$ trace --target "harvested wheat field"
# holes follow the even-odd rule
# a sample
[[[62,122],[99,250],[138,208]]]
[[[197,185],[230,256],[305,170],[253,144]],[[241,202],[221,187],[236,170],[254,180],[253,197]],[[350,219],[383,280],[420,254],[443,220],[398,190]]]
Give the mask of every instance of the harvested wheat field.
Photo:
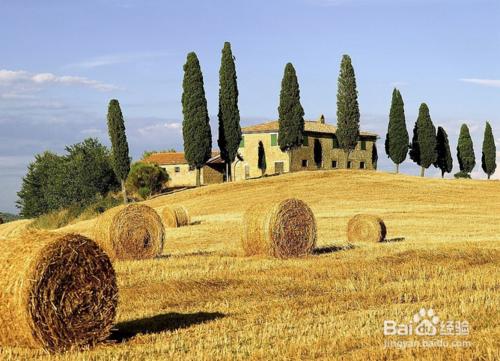
[[[191,212],[192,226],[168,229],[163,258],[149,260],[116,262],[116,270],[119,289],[118,322],[108,343],[84,352],[72,352],[51,356],[50,360],[135,360],[304,359],[391,360],[395,359],[462,360],[494,360],[500,358],[500,182],[429,179],[381,173],[356,171],[300,172],[299,173],[237,183],[214,185],[157,198],[145,204],[155,208],[174,203],[185,205]],[[262,256],[244,257],[240,241],[243,214],[251,204],[280,201],[286,198],[300,198],[311,207],[317,222],[317,248],[313,255],[295,259],[281,260]],[[383,336],[384,319],[407,324],[421,308],[433,310],[440,320],[469,321],[469,336]],[[348,219],[359,213],[377,214],[387,225],[386,241],[381,243],[361,242],[349,245],[346,233]],[[44,352],[12,348],[1,348],[0,359],[43,359],[49,357]],[[418,347],[397,348],[389,342],[416,340],[445,340],[451,347]],[[89,221],[71,226],[72,231],[88,232],[94,222]]]

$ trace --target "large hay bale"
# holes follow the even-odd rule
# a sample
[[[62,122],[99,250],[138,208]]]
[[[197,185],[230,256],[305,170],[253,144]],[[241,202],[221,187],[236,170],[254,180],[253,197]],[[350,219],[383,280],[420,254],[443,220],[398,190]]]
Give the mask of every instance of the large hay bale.
[[[2,251],[0,257],[0,345],[40,348],[50,351],[61,351],[73,348],[91,346],[104,340],[108,337],[115,318],[118,299],[118,292],[115,273],[109,258],[95,242],[83,236],[75,234],[64,235],[37,231],[28,231],[20,238],[9,238],[2,241]]]
[[[386,232],[386,228],[385,224],[381,218],[375,215],[365,214],[358,214],[351,218],[348,223],[347,234],[349,242],[381,242],[385,240]]]
[[[297,257],[309,254],[313,251],[316,243],[317,235],[316,221],[313,213],[307,204],[300,200],[296,199],[288,199],[272,204],[258,204],[248,209],[244,215],[242,234],[242,245],[246,255],[255,255],[259,254],[268,255],[279,258]]]
[[[162,254],[165,234],[163,225],[159,215],[150,207],[142,204],[132,204],[125,206],[120,206],[109,210],[99,216],[94,226],[93,237],[105,251],[109,254],[112,259],[142,259],[153,258]]]
[[[161,211],[161,215],[164,225],[169,228],[173,228],[190,225],[190,218],[189,214],[187,210],[184,206],[176,205],[178,206],[168,206],[164,207]]]

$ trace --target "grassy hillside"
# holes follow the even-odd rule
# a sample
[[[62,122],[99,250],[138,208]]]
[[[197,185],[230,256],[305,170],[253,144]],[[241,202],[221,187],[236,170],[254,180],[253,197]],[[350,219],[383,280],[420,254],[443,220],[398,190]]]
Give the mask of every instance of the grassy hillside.
[[[52,358],[70,360],[104,359],[108,360],[153,359],[213,360],[218,359],[346,359],[367,360],[420,358],[442,360],[499,359],[500,321],[498,315],[500,303],[500,182],[428,179],[381,173],[350,171],[317,172],[301,173],[231,184],[214,185],[157,198],[145,203],[157,208],[170,204],[184,204],[191,213],[194,225],[168,230],[164,257],[156,260],[120,262],[116,264],[121,295],[117,328],[113,337],[114,343],[90,351],[70,353]],[[242,214],[251,203],[296,196],[309,203],[317,218],[319,234],[318,250],[315,255],[300,259],[280,260],[258,257],[242,258],[239,242]],[[382,334],[384,319],[406,324],[421,307],[433,308],[442,320],[467,320],[470,324],[470,336],[446,339],[466,340],[471,346],[458,348],[384,348],[384,342],[392,339]],[[389,243],[348,245],[345,234],[348,218],[359,212],[378,213],[387,223]],[[8,349],[0,350],[0,358],[44,358],[42,352]],[[28,222],[0,226],[0,236],[20,232]],[[63,229],[88,234],[95,221],[89,220]],[[398,337],[399,341],[415,339]]]

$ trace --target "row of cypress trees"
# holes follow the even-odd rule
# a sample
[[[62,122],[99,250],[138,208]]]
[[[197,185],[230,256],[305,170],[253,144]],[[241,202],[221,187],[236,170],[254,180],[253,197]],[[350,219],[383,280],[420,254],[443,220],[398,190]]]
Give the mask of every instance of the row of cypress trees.
[[[410,158],[421,167],[421,176],[424,176],[426,169],[433,165],[441,170],[442,177],[453,170],[453,162],[447,133],[443,127],[438,127],[437,131],[432,121],[428,107],[425,103],[421,104],[418,117],[413,130],[413,137],[410,144],[406,123],[403,99],[399,90],[394,88],[389,116],[389,122],[385,145],[386,154],[396,164],[396,173],[399,173],[399,166],[409,154]],[[460,172],[454,176],[458,177],[469,177],[476,164],[475,156],[472,139],[467,125],[462,123],[457,148],[457,157],[459,164]],[[496,148],[490,123],[486,121],[482,151],[482,168],[489,180],[496,169]]]

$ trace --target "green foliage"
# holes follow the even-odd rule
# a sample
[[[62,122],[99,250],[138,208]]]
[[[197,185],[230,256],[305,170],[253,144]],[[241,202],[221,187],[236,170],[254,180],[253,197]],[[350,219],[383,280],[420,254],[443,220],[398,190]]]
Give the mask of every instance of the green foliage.
[[[372,150],[372,161],[373,167],[376,171],[377,168],[378,162],[378,152],[377,148],[376,143],[373,143]]]
[[[236,69],[230,43],[226,41],[222,53],[221,64],[219,74],[220,79],[219,98],[219,110],[218,114],[219,124],[219,136],[218,143],[220,150],[221,158],[227,163],[231,164],[235,159],[242,138],[242,134],[240,124],[240,115],[238,107],[238,93]]]
[[[394,89],[392,96],[392,101],[389,118],[388,132],[387,133],[385,143],[385,151],[389,158],[396,164],[398,169],[401,163],[406,159],[408,151],[409,137],[406,124],[403,99],[398,89]]]
[[[453,160],[451,154],[448,138],[446,131],[442,127],[438,127],[437,134],[437,147],[436,145],[437,153],[437,158],[435,162],[434,161],[434,166],[441,170],[442,177],[444,177],[445,173],[450,173],[453,168]]]
[[[489,180],[491,175],[495,173],[496,167],[496,147],[494,138],[491,126],[488,121],[486,123],[484,134],[484,138],[482,148],[482,167],[483,171],[487,174]]]
[[[258,148],[258,167],[261,171],[263,176],[267,168],[267,164],[266,159],[265,149],[263,145],[262,141],[259,141]]]
[[[422,103],[419,110],[419,114],[413,132],[413,137],[410,149],[410,158],[416,163],[422,167],[422,177],[424,174],[424,170],[436,162],[437,158],[436,144],[437,144],[435,127],[431,119],[428,106],[424,103]]]
[[[66,208],[74,204],[87,205],[95,200],[96,195],[104,195],[117,189],[118,183],[112,167],[109,151],[95,139],[89,138],[80,143],[66,147],[66,155],[60,156],[50,152],[46,152],[35,156],[35,161],[28,166],[28,171],[22,182],[21,189],[18,193],[17,205],[21,210],[21,216],[29,218]]]
[[[454,174],[454,178],[458,179],[462,178],[463,179],[471,179],[471,177],[469,173],[462,171],[459,172]]]
[[[474,168],[476,163],[474,150],[473,148],[473,144],[467,124],[462,124],[458,141],[457,150],[457,156],[461,172],[468,173],[472,172],[473,168]]]
[[[168,174],[164,169],[155,164],[141,162],[137,162],[132,165],[126,184],[128,189],[139,194],[143,199],[147,199],[152,195],[161,192],[165,182],[168,180]]]
[[[184,150],[185,157],[190,166],[197,169],[197,185],[200,185],[200,170],[206,162],[211,156],[211,151],[212,139],[203,81],[203,77],[198,59],[195,53],[192,52],[187,55],[187,60],[184,66],[184,72],[182,102],[183,112],[183,128]]]
[[[118,179],[122,181],[126,179],[130,169],[130,163],[129,150],[125,130],[124,120],[118,100],[112,99],[109,104],[107,117],[109,137],[110,137],[112,147],[111,148],[112,160],[113,168]]]
[[[0,218],[2,221],[0,224],[9,222],[17,220],[21,218],[20,216],[13,214],[4,212],[0,212]]]
[[[279,118],[279,130],[278,141],[281,151],[289,151],[297,148],[303,143],[304,121],[304,112],[300,100],[300,91],[296,72],[292,64],[288,63],[285,67],[284,74],[281,84],[280,103],[278,108]]]
[[[360,114],[358,102],[358,95],[355,74],[351,61],[351,59],[348,55],[344,55],[342,59],[339,78],[338,79],[337,106],[337,128],[336,135],[338,139],[340,147],[347,153],[351,151],[356,147],[359,135],[359,126]]]

